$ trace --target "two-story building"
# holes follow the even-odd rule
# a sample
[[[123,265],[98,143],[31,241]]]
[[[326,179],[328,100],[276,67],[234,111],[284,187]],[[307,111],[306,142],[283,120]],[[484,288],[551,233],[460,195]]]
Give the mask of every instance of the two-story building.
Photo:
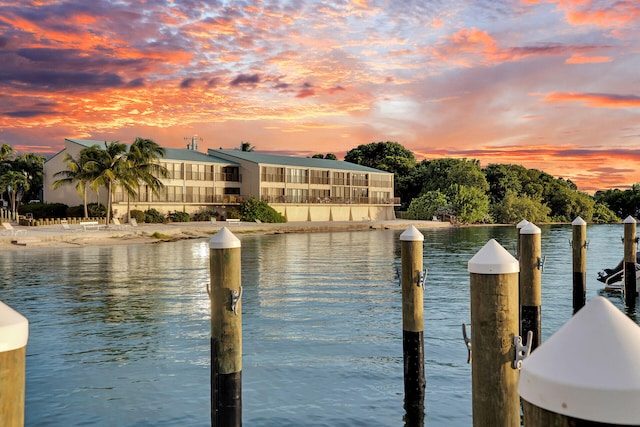
[[[254,197],[263,200],[286,217],[288,221],[351,221],[395,219],[394,208],[400,201],[394,197],[394,174],[359,165],[336,160],[296,157],[235,150],[209,149],[206,154],[190,149],[165,148],[165,156],[158,161],[169,171],[169,177],[161,179],[164,185],[160,195],[153,194],[145,185],[141,185],[135,198],[129,199],[120,187],[116,187],[113,196],[113,211],[115,216],[125,215],[128,204],[131,209],[145,210],[153,208],[164,214],[173,211],[183,211],[191,214],[206,210],[216,210],[222,214],[228,206],[236,206],[249,197]],[[104,146],[104,142],[88,140],[65,139],[65,148],[46,162],[44,168],[44,201],[64,203],[70,206],[79,205],[83,202],[74,185],[67,185],[54,190],[51,185],[58,177],[53,175],[68,168],[62,159],[67,152],[76,158],[82,149],[95,145]],[[107,203],[106,188],[90,193],[89,202]]]

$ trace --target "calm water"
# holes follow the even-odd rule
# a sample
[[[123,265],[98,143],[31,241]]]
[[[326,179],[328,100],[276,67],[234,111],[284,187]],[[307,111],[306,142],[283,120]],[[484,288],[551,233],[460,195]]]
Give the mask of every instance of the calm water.
[[[30,319],[30,335],[27,350],[26,426],[202,426],[210,424],[209,354],[209,303],[205,288],[208,278],[208,240],[192,240],[166,244],[20,251],[1,254],[0,299]],[[243,322],[243,421],[246,426],[404,426],[401,296],[397,271],[401,268],[399,231],[384,231],[238,236],[242,240]],[[427,384],[425,425],[471,426],[471,371],[461,333],[461,323],[469,323],[469,285],[468,260],[492,237],[513,253],[517,236],[515,227],[474,227],[455,229],[420,230],[425,234],[424,263],[428,270],[425,298],[425,357]],[[542,228],[542,254],[547,257],[543,277],[543,340],[571,318],[571,226],[546,226]],[[601,268],[614,265],[623,257],[623,225],[588,226],[587,299],[595,297],[601,287],[594,277]],[[620,297],[610,299],[622,309]]]

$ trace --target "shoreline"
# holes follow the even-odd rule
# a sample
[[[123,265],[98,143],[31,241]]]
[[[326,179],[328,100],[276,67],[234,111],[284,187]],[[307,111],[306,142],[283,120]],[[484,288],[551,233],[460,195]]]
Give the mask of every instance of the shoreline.
[[[412,225],[419,229],[432,228],[449,228],[453,226],[447,222],[397,219],[381,221],[335,222],[331,221],[323,222],[256,223],[252,222],[227,223],[223,221],[217,222],[190,222],[159,224],[140,224],[135,227],[125,225],[121,228],[111,227],[101,230],[84,231],[76,226],[69,230],[63,229],[61,225],[52,225],[31,227],[13,226],[19,232],[14,236],[0,235],[0,249],[4,251],[9,250],[26,250],[38,248],[56,248],[92,246],[103,246],[137,244],[145,244],[211,237],[225,226],[234,234],[276,234],[344,231],[359,231],[393,229],[404,229]]]

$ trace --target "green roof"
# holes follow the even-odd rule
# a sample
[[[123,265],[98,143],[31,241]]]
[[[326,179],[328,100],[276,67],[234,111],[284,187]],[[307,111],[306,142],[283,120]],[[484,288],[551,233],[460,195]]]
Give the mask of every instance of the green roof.
[[[372,173],[391,173],[385,171],[353,163],[342,161],[326,159],[298,157],[281,155],[268,154],[235,150],[209,149],[208,153],[213,156],[218,153],[259,164],[265,164],[289,166],[305,168],[332,169]]]
[[[225,160],[200,152],[194,150],[170,148],[163,147],[165,151],[165,156],[161,158],[167,160],[191,161],[226,164],[235,164],[235,162]],[[98,145],[104,148],[104,141],[86,140],[71,139],[67,138],[68,141],[87,147]],[[125,144],[126,146],[130,146],[130,144]]]

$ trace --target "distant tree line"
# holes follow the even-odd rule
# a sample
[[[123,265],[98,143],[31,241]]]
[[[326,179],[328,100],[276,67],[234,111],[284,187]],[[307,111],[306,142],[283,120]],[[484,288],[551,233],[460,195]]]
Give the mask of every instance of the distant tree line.
[[[640,184],[635,184],[631,190],[615,190],[599,191],[593,196],[580,192],[572,181],[554,177],[537,169],[528,169],[520,165],[504,164],[490,164],[482,168],[478,160],[444,158],[417,162],[412,152],[396,142],[378,142],[358,146],[346,153],[345,161],[363,165],[395,173],[395,196],[401,199],[401,210],[406,210],[409,217],[415,219],[452,218],[461,223],[516,223],[523,219],[533,222],[571,222],[578,216],[589,222],[607,223],[620,221],[621,217],[637,214],[640,209]]]
[[[490,164],[482,168],[478,160],[448,158],[417,161],[412,152],[396,142],[376,142],[361,145],[348,151],[344,160],[350,162],[394,173],[395,183],[395,196],[401,199],[401,209],[414,219],[451,218],[460,223],[516,223],[523,219],[538,223],[551,222],[569,222],[579,216],[588,222],[604,223],[617,222],[629,215],[640,216],[640,183],[634,184],[630,189],[597,191],[594,196],[581,192],[571,180],[554,177],[542,171],[511,164]],[[116,141],[85,149],[75,158],[67,155],[64,160],[68,168],[57,173],[56,187],[72,184],[85,201],[86,216],[86,189],[97,191],[102,187],[107,190],[110,200],[116,184],[122,185],[128,197],[135,197],[139,183],[145,183],[156,193],[162,189],[160,178],[166,176],[166,171],[156,160],[164,156],[164,150],[151,140],[138,138],[129,147]],[[40,199],[42,194],[44,157],[33,153],[18,154],[11,146],[4,144],[0,147],[0,194],[14,213],[22,202]],[[253,151],[254,147],[244,140],[239,148],[243,151]],[[315,155],[312,157],[338,160],[333,153]]]

